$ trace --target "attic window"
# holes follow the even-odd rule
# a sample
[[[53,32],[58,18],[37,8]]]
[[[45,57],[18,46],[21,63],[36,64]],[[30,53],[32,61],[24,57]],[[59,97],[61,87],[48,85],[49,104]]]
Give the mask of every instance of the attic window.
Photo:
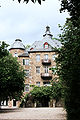
[[[33,48],[29,49],[32,50],[33,50]]]
[[[48,48],[48,43],[46,41],[44,44],[44,48]]]

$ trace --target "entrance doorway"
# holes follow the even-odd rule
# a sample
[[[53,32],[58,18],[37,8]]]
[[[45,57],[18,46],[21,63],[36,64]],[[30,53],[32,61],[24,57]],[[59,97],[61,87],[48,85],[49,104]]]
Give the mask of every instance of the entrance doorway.
[[[49,107],[49,100],[46,98],[44,98],[36,102],[36,104],[37,102],[36,107]]]
[[[13,100],[13,107],[16,107],[16,100]]]

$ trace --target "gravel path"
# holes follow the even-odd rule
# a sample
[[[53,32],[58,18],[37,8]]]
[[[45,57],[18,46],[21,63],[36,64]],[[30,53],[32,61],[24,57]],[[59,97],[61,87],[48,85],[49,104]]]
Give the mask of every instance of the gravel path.
[[[66,120],[66,113],[64,109],[62,108],[19,108],[21,109],[16,109],[12,110],[14,109],[10,110],[2,110],[0,113],[0,120]]]

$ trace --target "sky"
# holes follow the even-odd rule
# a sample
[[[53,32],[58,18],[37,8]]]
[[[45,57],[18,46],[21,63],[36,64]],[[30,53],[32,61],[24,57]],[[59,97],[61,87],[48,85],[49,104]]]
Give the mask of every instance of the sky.
[[[65,22],[67,17],[69,17],[68,13],[66,12],[60,13],[59,8],[60,10],[60,1],[58,0],[47,0],[42,2],[42,5],[40,5],[36,2],[35,4],[30,1],[28,4],[24,3],[23,4],[23,0],[19,5],[18,0],[0,0],[0,33],[0,41],[5,41],[7,44],[11,45],[15,40],[16,39],[21,39],[23,43],[25,46],[29,44],[31,44],[30,45],[36,41],[42,40],[44,34],[45,34],[47,24],[49,26],[50,26],[51,35],[52,33],[54,38],[55,37],[58,38],[58,36],[60,33],[61,32],[57,24],[64,25]]]

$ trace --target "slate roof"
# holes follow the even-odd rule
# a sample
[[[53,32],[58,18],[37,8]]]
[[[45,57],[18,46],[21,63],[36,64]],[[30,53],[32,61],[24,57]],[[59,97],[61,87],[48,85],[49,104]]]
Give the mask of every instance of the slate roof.
[[[22,40],[18,39],[15,40],[15,41],[11,46],[9,50],[12,49],[21,49],[25,50],[25,46],[23,45]]]
[[[61,43],[57,40],[53,40],[52,37],[53,36],[50,31],[50,27],[48,25],[46,28],[46,31],[44,35],[43,34],[43,39],[40,41],[35,41],[29,49],[28,52],[32,52],[45,51],[53,51],[53,48],[60,48],[61,47]],[[49,46],[48,48],[44,48],[44,43],[46,43],[47,42]]]
[[[20,39],[16,39],[14,43],[12,44],[10,49],[15,49],[13,48],[20,49],[18,48],[23,49],[25,50],[23,54],[19,55],[19,57],[28,57],[30,52],[45,52],[49,51],[49,52],[53,51],[53,48],[60,48],[62,46],[60,42],[60,41],[53,39],[52,38],[53,35],[50,33],[50,28],[48,25],[46,28],[46,31],[44,35],[43,34],[43,39],[40,41],[36,41],[32,44],[30,48],[26,49],[25,48],[25,47]],[[47,42],[49,46],[48,48],[44,48],[44,43],[46,43]]]
[[[28,52],[26,52],[22,54],[17,57],[29,57],[29,56]]]
[[[61,43],[57,40],[53,40],[51,36],[48,34],[46,34],[41,41],[35,41],[29,49],[28,52],[31,52],[35,51],[33,52],[42,51],[53,51],[53,48],[60,48],[61,47]],[[44,43],[47,42],[49,46],[46,50],[46,48],[44,48]]]

